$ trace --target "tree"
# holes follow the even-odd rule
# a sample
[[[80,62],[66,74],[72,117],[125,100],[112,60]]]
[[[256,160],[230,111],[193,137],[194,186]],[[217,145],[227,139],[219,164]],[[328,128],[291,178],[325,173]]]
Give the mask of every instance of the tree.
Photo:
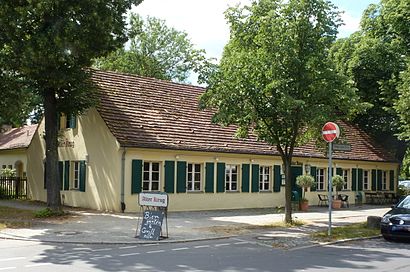
[[[230,40],[225,47],[219,68],[213,74],[208,76],[208,85],[206,93],[200,98],[202,107],[214,108],[216,112],[213,117],[213,121],[227,125],[234,124],[238,126],[236,137],[246,137],[251,130],[258,138],[275,147],[281,156],[285,175],[285,222],[291,222],[291,175],[290,170],[294,148],[318,136],[320,129],[326,121],[336,118],[340,119],[354,106],[355,110],[359,104],[354,89],[349,86],[346,79],[336,73],[328,55],[329,49],[336,37],[337,28],[340,24],[340,17],[334,6],[323,0],[262,0],[253,2],[250,6],[230,8],[225,15],[231,27]]]
[[[397,135],[400,131],[400,119],[396,111],[402,109],[407,110],[401,106],[397,106],[402,102],[399,96],[400,85],[404,83],[402,74],[406,69],[406,56],[409,56],[410,35],[410,14],[409,10],[410,4],[407,0],[383,0],[377,5],[371,4],[363,14],[361,22],[361,30],[355,33],[346,39],[342,39],[335,43],[332,49],[332,57],[337,64],[338,71],[348,76],[354,83],[362,100],[372,105],[366,112],[357,116],[354,121],[372,135],[376,140],[396,153],[396,157],[400,160],[404,157],[405,143],[398,140]]]
[[[182,32],[167,26],[164,21],[153,17],[147,17],[146,22],[138,14],[132,14],[130,18],[130,26],[129,37],[131,41],[129,49],[123,48],[117,50],[106,57],[97,59],[94,64],[95,67],[104,70],[110,70],[135,74],[161,79],[185,82],[188,78],[191,72],[197,69],[200,64],[205,60],[205,50],[196,50],[185,32]]]
[[[94,86],[90,79],[90,71],[86,68],[91,66],[92,59],[105,55],[122,45],[126,40],[124,14],[133,4],[139,4],[142,0],[98,0],[64,1],[40,0],[30,1],[3,0],[0,4],[0,49],[7,61],[2,69],[10,72],[19,78],[23,78],[33,92],[41,96],[44,109],[45,124],[47,205],[54,211],[61,211],[60,187],[58,176],[57,120],[59,113],[78,114],[94,104],[96,99]]]

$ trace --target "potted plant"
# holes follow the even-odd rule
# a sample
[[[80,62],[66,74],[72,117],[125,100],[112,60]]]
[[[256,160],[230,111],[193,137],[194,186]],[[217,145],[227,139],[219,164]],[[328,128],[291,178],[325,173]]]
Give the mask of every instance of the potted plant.
[[[339,175],[336,175],[332,177],[332,183],[335,188],[336,192],[336,198],[332,200],[332,207],[335,209],[340,209],[342,204],[342,202],[339,196],[338,192],[342,190],[345,182],[343,177]]]
[[[311,187],[315,185],[316,183],[314,177],[310,175],[301,175],[296,178],[296,184],[300,187],[302,188],[302,198],[300,202],[300,210],[305,211],[309,210],[308,209],[308,201],[305,197],[305,193],[308,187]]]

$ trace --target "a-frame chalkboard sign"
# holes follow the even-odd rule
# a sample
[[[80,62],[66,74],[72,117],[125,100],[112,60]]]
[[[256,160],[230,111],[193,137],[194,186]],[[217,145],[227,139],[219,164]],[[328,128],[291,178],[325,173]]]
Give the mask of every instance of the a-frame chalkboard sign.
[[[168,223],[167,219],[168,197],[167,193],[140,193],[139,197],[140,213],[138,220],[136,232],[136,238],[148,240],[159,240],[164,238],[168,238]],[[163,224],[165,218],[165,234],[163,230],[164,225]]]

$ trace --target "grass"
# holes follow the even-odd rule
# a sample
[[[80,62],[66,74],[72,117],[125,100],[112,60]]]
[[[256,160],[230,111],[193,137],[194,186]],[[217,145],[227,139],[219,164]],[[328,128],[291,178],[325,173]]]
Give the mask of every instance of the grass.
[[[0,230],[7,228],[28,228],[32,227],[33,223],[48,219],[54,220],[64,220],[73,216],[71,214],[63,211],[59,212],[53,212],[51,209],[47,208],[36,211],[31,210],[19,209],[4,206],[0,206]]]
[[[356,238],[362,238],[380,235],[380,229],[368,228],[366,222],[360,223],[350,224],[345,226],[335,227],[332,228],[331,236],[328,236],[328,230],[319,232],[312,234],[313,238],[317,239],[321,241],[326,241],[330,242],[331,241],[347,239]]]
[[[6,228],[19,228],[30,227],[32,226],[32,222],[35,217],[35,212],[31,210],[15,209],[16,208],[4,207],[0,206],[0,230]]]

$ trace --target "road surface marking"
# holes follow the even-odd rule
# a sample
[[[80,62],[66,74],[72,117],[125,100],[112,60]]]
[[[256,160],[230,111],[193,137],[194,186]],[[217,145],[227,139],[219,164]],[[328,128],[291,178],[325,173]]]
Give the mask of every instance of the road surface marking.
[[[229,243],[225,243],[221,244],[215,244],[215,247],[227,246],[231,244]]]
[[[145,252],[148,254],[153,253],[161,253],[166,251],[164,250],[159,250],[155,251],[149,251]]]
[[[174,251],[186,250],[190,248],[186,247],[182,247],[184,248],[177,248],[171,249]]]
[[[24,257],[12,257],[14,258],[10,258],[0,259],[0,262],[4,261],[8,261],[21,260],[26,258]]]
[[[233,244],[238,245],[243,244],[247,244],[250,242],[246,241],[242,241],[240,242],[236,242]]]
[[[94,260],[98,260],[106,258],[112,258],[112,256],[110,255],[104,255],[106,256],[93,257],[89,259]]]
[[[0,268],[0,271],[7,270],[17,269],[17,267],[3,267],[5,268]]]
[[[108,251],[112,250],[112,248],[104,248],[102,249],[98,249],[92,250],[93,252]]]
[[[35,267],[42,266],[51,265],[51,263],[38,263],[40,264],[25,265],[26,268]]]
[[[140,253],[134,252],[136,253],[130,253],[118,255],[121,257],[131,256],[140,255]]]
[[[135,248],[138,246],[126,246],[122,247],[119,247],[119,249],[128,249]]]
[[[195,248],[208,248],[211,246],[209,245],[202,245],[198,246],[193,247]]]

